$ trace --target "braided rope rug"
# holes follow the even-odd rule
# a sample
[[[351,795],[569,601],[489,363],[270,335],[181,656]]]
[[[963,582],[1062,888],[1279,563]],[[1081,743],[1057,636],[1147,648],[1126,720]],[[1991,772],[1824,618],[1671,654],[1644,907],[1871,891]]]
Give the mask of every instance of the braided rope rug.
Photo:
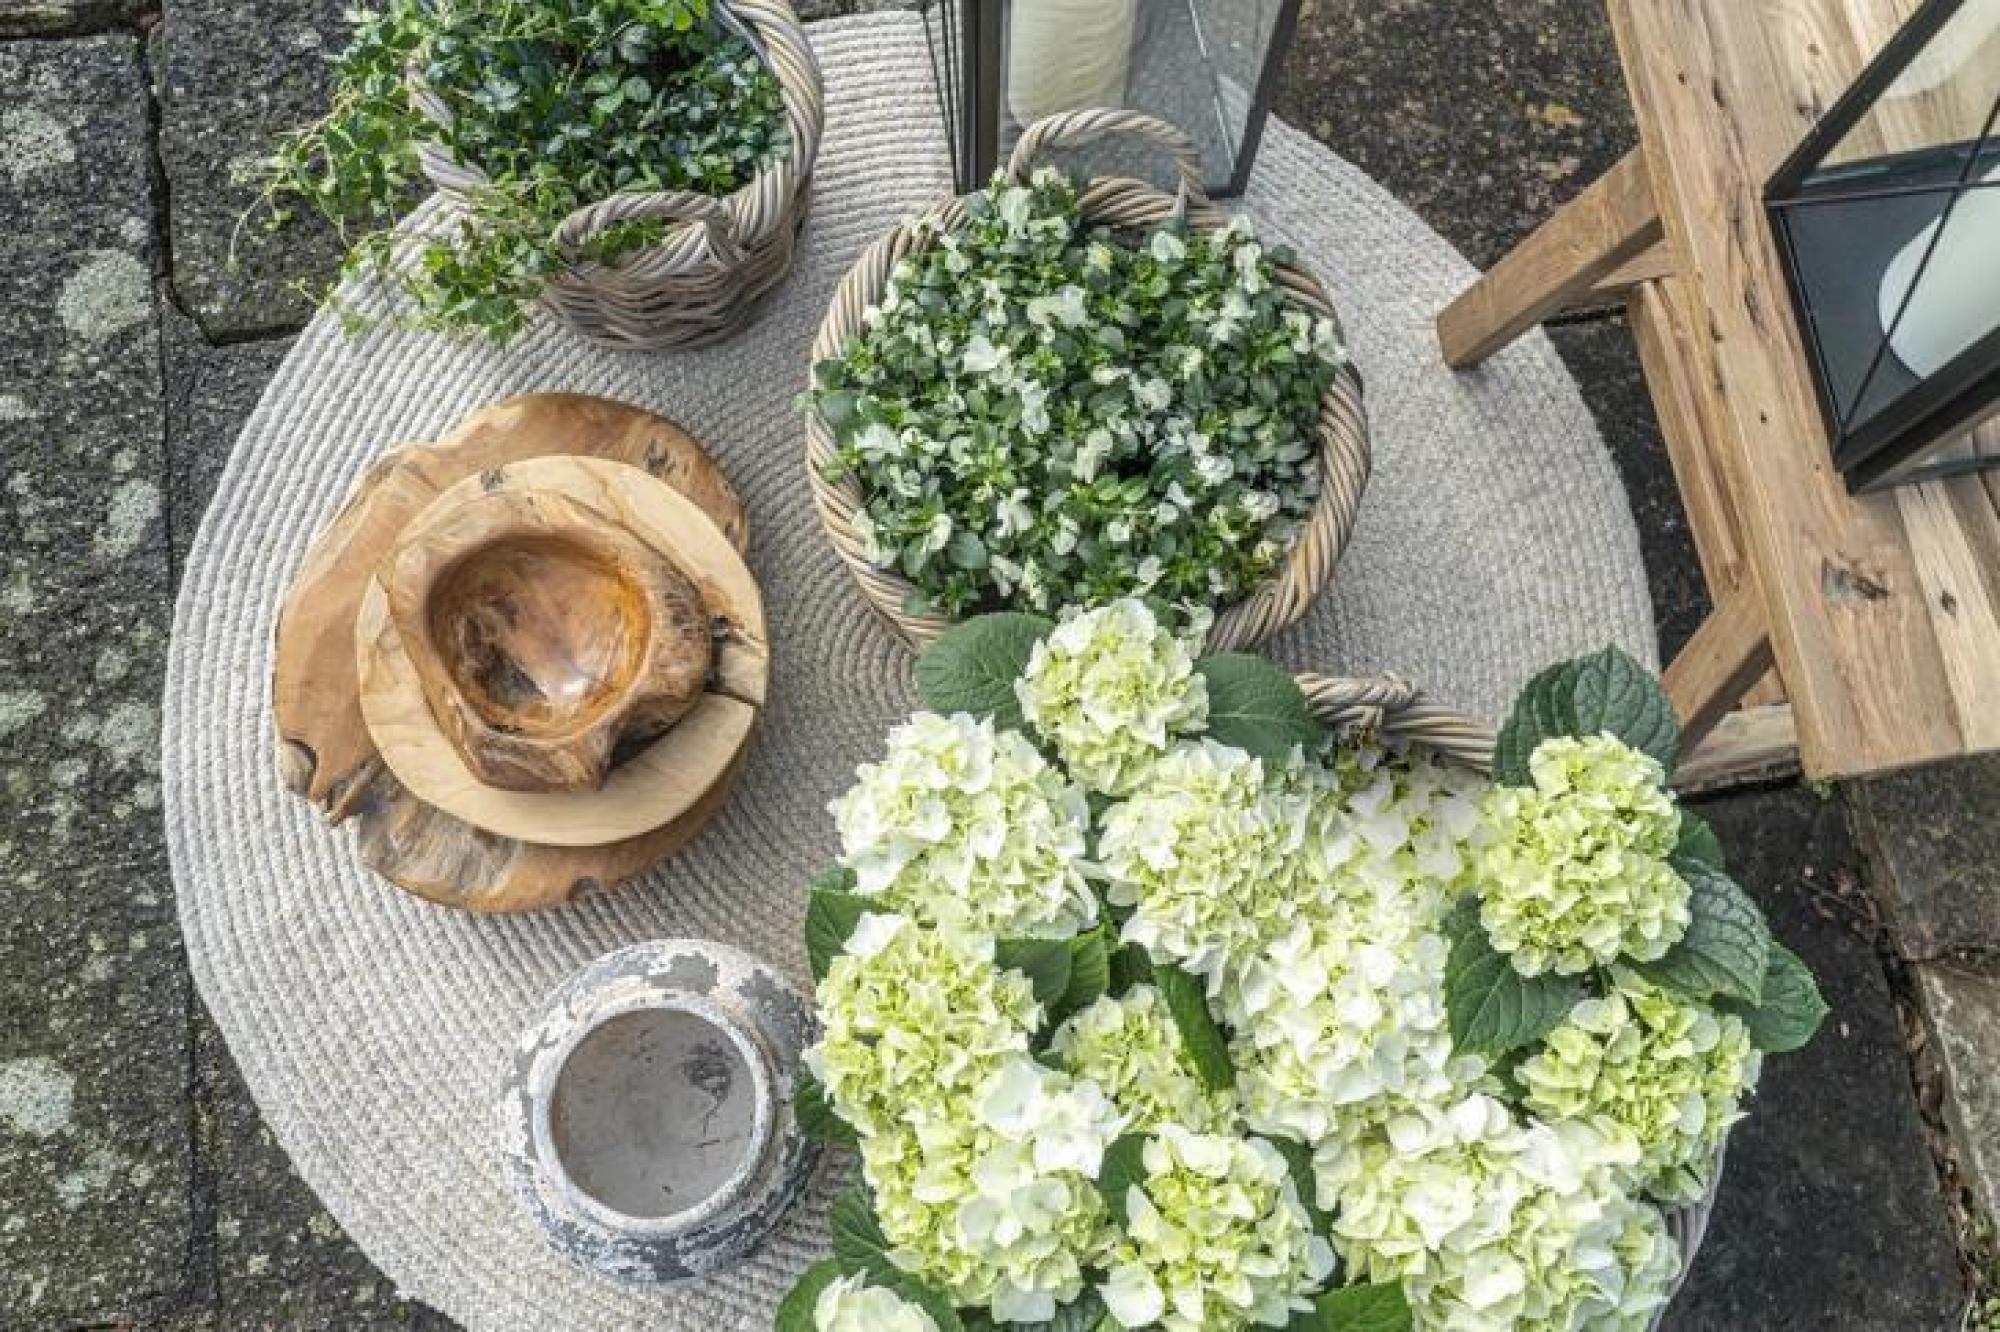
[[[404,1292],[478,1329],[762,1329],[793,1275],[824,1248],[828,1176],[755,1259],[714,1281],[674,1292],[624,1291],[566,1266],[506,1194],[493,1145],[492,1110],[506,1050],[541,995],[585,960],[637,939],[700,935],[744,946],[802,978],[801,885],[834,849],[825,806],[913,704],[906,653],[871,613],[826,543],[810,505],[791,397],[804,385],[806,350],[836,281],[868,240],[951,188],[921,29],[905,14],[820,24],[813,32],[827,74],[828,130],[798,264],[745,332],[710,350],[659,356],[605,354],[546,324],[505,352],[396,332],[350,341],[323,315],[301,337],[241,435],[195,543],[179,600],[164,705],[164,803],[182,923],[194,976],[269,1124],[324,1205]],[[695,844],[628,889],[529,917],[478,918],[431,906],[373,879],[356,865],[345,830],[332,830],[276,781],[268,695],[274,610],[310,539],[372,456],[400,441],[433,436],[485,401],[540,388],[615,396],[675,417],[713,449],[752,513],[751,562],[766,592],[776,657],[772,701],[730,806]],[[1611,641],[1650,659],[1655,649],[1634,526],[1591,419],[1547,342],[1532,337],[1476,375],[1453,377],[1435,354],[1430,318],[1473,273],[1447,244],[1373,182],[1302,135],[1273,124],[1247,204],[1257,221],[1315,265],[1342,311],[1366,379],[1378,461],[1354,540],[1325,600],[1277,645],[1288,665],[1348,673],[1397,670],[1465,709],[1491,714],[1539,664]]]

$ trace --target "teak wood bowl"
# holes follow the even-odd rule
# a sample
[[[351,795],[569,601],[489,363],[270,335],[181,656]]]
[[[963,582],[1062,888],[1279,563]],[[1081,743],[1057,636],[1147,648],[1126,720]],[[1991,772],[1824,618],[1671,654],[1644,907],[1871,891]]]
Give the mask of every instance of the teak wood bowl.
[[[697,441],[669,419],[625,403],[586,395],[542,393],[509,398],[477,410],[439,440],[406,444],[376,458],[311,544],[279,614],[272,674],[277,770],[283,783],[336,824],[352,825],[356,851],[364,865],[399,887],[441,905],[483,913],[539,909],[622,883],[684,845],[723,807],[743,754],[695,805],[675,820],[624,841],[592,846],[566,846],[490,833],[429,804],[407,789],[383,759],[362,716],[355,632],[362,597],[407,524],[455,482],[498,467],[553,455],[609,460],[637,467],[697,505],[740,553],[747,545],[747,515],[727,479]],[[726,672],[743,656],[724,650],[719,663]]]
[[[700,692],[675,724],[608,771],[601,787],[521,792],[484,781],[451,737],[393,607],[393,596],[381,574],[365,589],[354,630],[361,708],[371,735],[390,770],[416,797],[486,832],[558,846],[597,846],[633,838],[687,816],[728,772],[755,726],[769,672],[762,602],[754,581],[726,536],[689,500],[635,468],[593,459],[544,457],[463,480],[434,503],[442,514],[474,501],[527,496],[565,520],[599,513],[684,576],[708,616],[701,627],[716,649]]]
[[[713,654],[708,614],[694,585],[667,557],[619,525],[618,518],[557,493],[481,485],[474,495],[436,503],[411,525],[381,575],[391,616],[431,709],[468,768],[483,783],[513,791],[584,791],[599,788],[614,761],[669,729],[699,703]]]

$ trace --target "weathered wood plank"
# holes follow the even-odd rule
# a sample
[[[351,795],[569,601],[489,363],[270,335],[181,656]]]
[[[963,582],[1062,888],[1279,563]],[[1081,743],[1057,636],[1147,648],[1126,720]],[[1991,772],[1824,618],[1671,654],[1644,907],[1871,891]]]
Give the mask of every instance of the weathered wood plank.
[[[1549,219],[1460,296],[1437,319],[1438,335],[1446,363],[1461,369],[1476,365],[1559,311],[1588,298],[1597,284],[1650,249],[1662,236],[1649,172],[1641,151],[1635,150]]]
[[[1894,496],[1851,499],[1835,473],[1761,204],[1762,182],[1858,66],[1837,39],[1811,40],[1800,29],[1818,9],[1799,0],[1608,0],[1675,265],[1708,315],[1698,360],[1725,411],[1716,446],[1742,517],[1746,553],[1766,593],[1773,650],[1792,703],[1806,770],[1817,777],[1861,773],[1948,757],[1978,746],[1960,720],[1974,702],[1956,692],[1974,673],[1963,655],[1974,646],[2000,655],[2000,640],[1961,630],[1943,642]]]
[[[1724,716],[1700,743],[1682,758],[1674,774],[1673,787],[1684,796],[1725,789],[1754,782],[1774,781],[1795,776],[1799,771],[1799,751],[1791,708],[1783,704],[1743,708]]]
[[[1721,596],[1715,609],[1665,671],[1663,684],[1681,720],[1682,747],[1692,749],[1741,701],[1747,691],[1771,668],[1772,653],[1761,600],[1753,583]]]

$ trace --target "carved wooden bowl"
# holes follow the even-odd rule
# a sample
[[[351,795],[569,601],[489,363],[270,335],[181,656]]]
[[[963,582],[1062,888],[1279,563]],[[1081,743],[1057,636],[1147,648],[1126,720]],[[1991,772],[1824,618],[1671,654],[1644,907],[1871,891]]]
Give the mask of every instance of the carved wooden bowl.
[[[592,790],[600,786],[614,761],[668,730],[699,702],[712,661],[709,617],[696,587],[668,557],[619,525],[618,519],[560,493],[482,486],[476,495],[432,506],[407,532],[383,574],[389,609],[434,714],[474,775],[489,785],[516,791]]]
[[[410,526],[400,555],[385,564],[364,592],[354,628],[362,716],[385,763],[414,796],[486,832],[558,846],[598,846],[642,835],[676,820],[705,817],[710,792],[727,781],[762,709],[769,664],[761,595],[732,543],[693,502],[636,467],[595,459],[549,457],[516,463],[459,481]],[[600,783],[524,790],[487,779],[497,764],[478,765],[481,747],[519,769],[572,774],[603,758]],[[685,614],[685,606],[699,606],[698,639],[646,668],[660,618]],[[483,531],[453,558],[413,553],[437,532],[452,538]],[[690,698],[683,695],[689,660],[703,664]],[[414,645],[426,633],[430,643],[428,664]],[[674,620],[668,632],[690,634],[689,626]]]

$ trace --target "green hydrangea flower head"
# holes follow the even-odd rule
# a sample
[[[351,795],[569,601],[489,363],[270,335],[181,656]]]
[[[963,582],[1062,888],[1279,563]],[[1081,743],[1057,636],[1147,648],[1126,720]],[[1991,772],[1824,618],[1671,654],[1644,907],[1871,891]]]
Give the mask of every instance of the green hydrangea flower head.
[[[996,729],[991,719],[921,713],[892,731],[884,760],[858,768],[856,785],[831,804],[842,842],[841,863],[855,872],[855,893],[878,898],[884,911],[910,915],[922,924],[1004,937],[1066,938],[1095,923],[1098,903],[1082,873],[1089,813],[1084,791],[1063,777],[1019,732]]]
[[[1129,1188],[1126,1224],[1105,1258],[1106,1279],[1100,1289],[1112,1318],[1123,1328],[1161,1327],[1169,1332],[1231,1332],[1254,1325],[1284,1327],[1333,1271],[1333,1253],[1327,1242],[1314,1233],[1282,1155],[1266,1141],[1226,1135],[1204,1135],[1169,1124],[1148,1139],[1143,1150],[1144,1180]]]
[[[899,1125],[963,1118],[963,1099],[1010,1055],[1025,1052],[1042,1016],[1030,979],[1016,970],[996,967],[992,939],[921,928],[905,916],[865,914],[817,989],[818,1010],[823,1016],[823,1034],[803,1057],[842,1118],[864,1137]]]
[[[836,1277],[822,1289],[812,1309],[815,1332],[939,1332],[936,1323],[922,1307],[905,1300],[895,1290],[868,1284],[864,1275]]]
[[[1054,1034],[1050,1047],[1070,1073],[1096,1083],[1130,1119],[1134,1130],[1146,1131],[1174,1123],[1200,1133],[1234,1132],[1238,1118],[1236,1094],[1228,1089],[1208,1090],[1186,1059],[1182,1038],[1162,995],[1151,985],[1137,985],[1118,997],[1104,996],[1071,1016]]]
[[[957,1305],[986,1308],[1001,1322],[1041,1323],[1083,1291],[1086,1267],[1096,1261],[1109,1234],[1102,1198],[1094,1183],[1105,1150],[1125,1126],[1126,1119],[1095,1084],[1054,1071],[1021,1054],[1003,1061],[971,1093],[961,1093],[956,1115],[948,1118],[913,1117],[908,1124],[861,1140],[862,1165],[894,1262],[948,1292]]]
[[[1744,1023],[1734,1015],[1716,1014],[1621,970],[1610,994],[1581,1002],[1516,1072],[1527,1109],[1548,1119],[1583,1119],[1608,1135],[1629,1139],[1640,1155],[1639,1176],[1644,1189],[1664,1202],[1692,1202],[1707,1192],[1715,1151],[1729,1127],[1742,1117],[1741,1100],[1756,1084],[1762,1062]]]
[[[1581,1328],[1641,1332],[1668,1294],[1680,1261],[1655,1212],[1625,1192],[1634,1152],[1582,1123],[1521,1123],[1497,1098],[1479,1092],[1451,1102],[1412,1103],[1357,1142],[1329,1140],[1315,1152],[1320,1204],[1335,1211],[1333,1242],[1352,1281],[1403,1281],[1418,1332],[1569,1332]]]
[[[1289,865],[1304,839],[1306,800],[1268,784],[1261,761],[1239,749],[1204,738],[1178,742],[1151,767],[1138,791],[1103,815],[1098,858],[1110,903],[1134,908],[1121,934],[1125,942],[1142,945],[1155,959],[1173,961],[1216,984],[1227,970],[1288,929],[1295,913]]]
[[[1482,923],[1490,941],[1524,975],[1581,973],[1624,957],[1645,961],[1659,958],[1684,935],[1690,919],[1690,887],[1667,863],[1678,837],[1680,817],[1657,760],[1606,734],[1586,738],[1556,737],[1541,742],[1529,760],[1533,787],[1493,787],[1484,804],[1491,836],[1478,859]]]
[[[1015,690],[1026,721],[1052,746],[1068,773],[1094,791],[1113,796],[1126,795],[1175,738],[1203,729],[1208,711],[1206,680],[1193,669],[1200,633],[1190,641],[1163,626],[1144,602],[1128,598],[1068,617],[1036,645]]]

